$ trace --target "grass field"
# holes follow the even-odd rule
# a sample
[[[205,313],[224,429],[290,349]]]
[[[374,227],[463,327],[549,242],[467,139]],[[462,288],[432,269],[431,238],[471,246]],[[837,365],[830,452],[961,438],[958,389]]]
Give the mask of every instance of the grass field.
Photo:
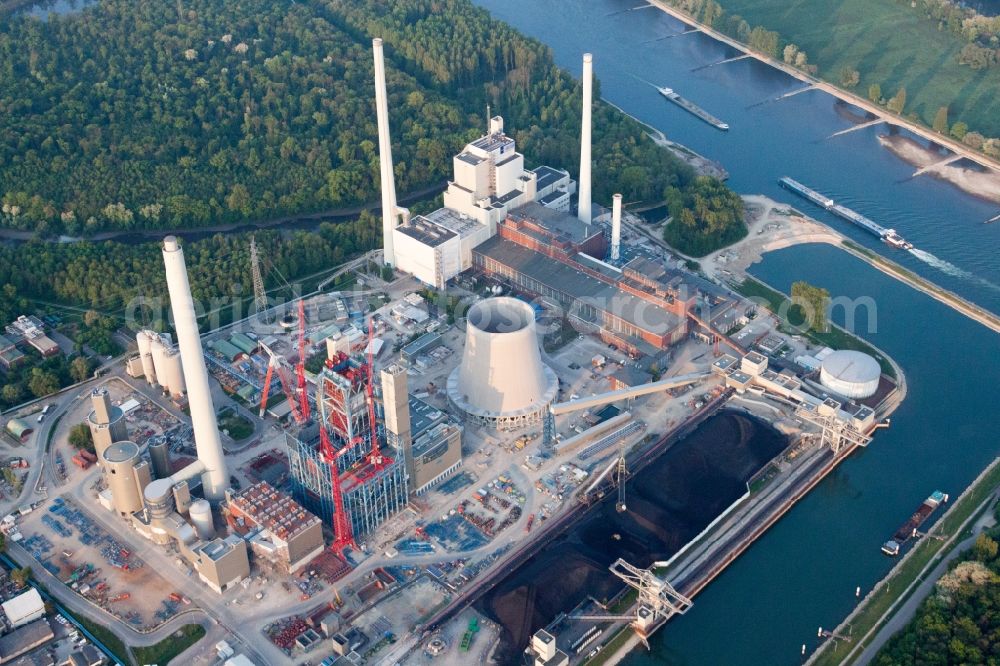
[[[157,664],[164,666],[192,645],[205,636],[206,632],[202,626],[195,624],[189,624],[184,626],[169,637],[149,647],[134,647],[133,652],[139,664]]]
[[[862,79],[854,91],[866,97],[869,85],[877,83],[888,100],[902,86],[906,87],[908,99],[904,115],[914,112],[930,127],[940,106],[950,106],[950,122],[961,120],[988,137],[1000,137],[1000,69],[995,67],[978,72],[958,63],[958,55],[965,43],[928,19],[908,2],[895,0],[718,0],[729,15],[740,14],[752,25],[760,25],[780,33],[784,41],[794,43],[807,52],[810,62],[819,67],[818,76],[840,86],[840,72],[844,67],[859,70]]]

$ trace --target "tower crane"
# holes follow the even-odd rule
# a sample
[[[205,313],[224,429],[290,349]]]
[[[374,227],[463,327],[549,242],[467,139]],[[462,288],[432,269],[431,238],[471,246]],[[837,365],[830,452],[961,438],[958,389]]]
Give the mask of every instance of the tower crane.
[[[367,373],[367,385],[366,390],[369,416],[371,443],[371,450],[369,456],[369,463],[377,470],[382,469],[389,461],[382,455],[378,439],[378,433],[376,417],[374,391],[374,337],[373,333],[374,329],[373,321],[370,317],[368,324],[368,341],[366,351]]]
[[[321,421],[319,425],[322,458],[330,466],[331,484],[331,492],[334,505],[333,527],[334,531],[334,540],[331,547],[337,554],[342,556],[345,549],[349,547],[356,547],[354,540],[351,522],[345,507],[337,458],[347,449],[343,449],[339,452],[334,450],[327,431],[326,423]]]
[[[259,417],[263,417],[267,404],[274,373],[277,372],[282,389],[288,400],[294,420],[299,424],[304,423],[307,419],[302,413],[296,400],[296,395],[292,387],[291,380],[288,373],[287,361],[260,341],[260,346],[270,357],[262,391]]]
[[[298,363],[296,367],[297,385],[300,412],[304,420],[310,419],[310,410],[306,385],[305,368],[306,355],[305,332],[305,311],[304,300],[300,299],[298,303],[298,350],[299,356]]]

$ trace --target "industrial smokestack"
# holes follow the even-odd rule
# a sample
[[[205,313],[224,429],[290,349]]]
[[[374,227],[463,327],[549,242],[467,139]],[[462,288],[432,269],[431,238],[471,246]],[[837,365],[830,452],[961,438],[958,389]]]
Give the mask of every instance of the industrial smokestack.
[[[393,242],[393,230],[396,226],[397,210],[391,145],[382,39],[377,37],[373,41],[376,105],[379,144],[383,232],[384,264],[395,267],[395,260]]]
[[[582,85],[583,89],[581,143],[581,158],[579,176],[578,218],[587,225],[592,221],[591,210],[591,135],[592,85],[592,54],[586,52],[583,56],[583,64]]]
[[[622,195],[619,193],[613,194],[612,219],[611,256],[612,263],[620,260],[621,233]]]
[[[228,476],[206,367],[182,248],[174,236],[168,236],[164,239],[162,252],[166,271],[167,283],[183,369],[188,391],[190,410],[198,459],[205,468],[201,476],[205,498],[212,500],[222,500],[228,487]]]

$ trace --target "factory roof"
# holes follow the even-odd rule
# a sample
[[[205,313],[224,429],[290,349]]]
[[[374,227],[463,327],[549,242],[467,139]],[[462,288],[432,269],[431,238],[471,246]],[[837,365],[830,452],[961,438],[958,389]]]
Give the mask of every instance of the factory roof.
[[[198,549],[201,553],[214,562],[221,560],[234,550],[242,541],[240,537],[232,534],[224,538],[217,538],[204,544]]]
[[[261,481],[241,491],[230,496],[230,505],[279,538],[285,540],[293,538],[307,528],[319,522],[319,518],[305,509],[289,496],[278,491],[265,481]]]
[[[624,365],[611,376],[620,386],[629,387],[641,386],[652,381],[652,375],[642,370],[631,365]]]
[[[484,229],[486,225],[482,224],[478,220],[458,211],[446,207],[442,207],[426,215],[426,218],[432,222],[463,237],[469,236]]]
[[[16,629],[0,638],[0,662],[6,662],[53,639],[54,633],[51,626],[47,620],[41,619]]]
[[[437,424],[450,419],[446,413],[411,395],[409,398],[409,406],[411,422],[411,434],[414,439]]]
[[[258,349],[259,344],[244,333],[238,332],[229,337],[229,341],[232,345],[238,348],[247,354],[251,354]]]
[[[44,611],[44,603],[39,592],[36,588],[32,588],[27,591],[3,603],[2,608],[9,621],[16,626],[19,621],[34,614]]]
[[[552,167],[543,165],[533,170],[537,177],[537,189],[541,190],[556,183],[561,179],[565,178],[569,175],[565,172]]]
[[[567,192],[557,189],[542,196],[537,199],[538,203],[542,204],[543,206],[547,206],[561,199],[570,196]]]
[[[509,212],[508,216],[515,220],[527,219],[536,222],[555,236],[575,243],[579,243],[603,231],[603,226],[596,223],[588,225],[568,213],[554,209],[546,207],[536,202],[530,202]],[[526,233],[533,235],[530,231],[522,229]]]
[[[513,269],[550,288],[576,299],[585,299],[588,304],[611,314],[644,330],[659,334],[665,334],[683,323],[681,318],[655,304],[623,291],[565,263],[554,260],[544,255],[499,237],[495,237],[478,246],[475,251]]]
[[[7,421],[6,428],[9,433],[17,438],[22,439],[33,432],[33,428],[30,423],[29,423],[23,419],[14,418]]]
[[[414,239],[423,244],[430,247],[436,247],[456,237],[457,234],[442,226],[433,222],[422,216],[416,216],[410,220],[408,224],[398,227],[399,232]]]
[[[485,158],[466,152],[462,152],[455,157],[462,161],[472,165],[477,165],[485,160]]]
[[[0,350],[8,349],[14,347],[15,343],[5,336],[0,334]]]
[[[237,359],[240,355],[244,354],[244,352],[226,340],[216,340],[209,344],[214,351],[228,360],[233,361]]]

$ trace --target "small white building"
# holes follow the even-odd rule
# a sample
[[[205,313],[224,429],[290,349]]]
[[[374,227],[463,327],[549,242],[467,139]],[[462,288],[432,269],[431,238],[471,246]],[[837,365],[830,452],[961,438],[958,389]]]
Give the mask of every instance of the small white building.
[[[12,627],[18,627],[34,621],[44,616],[45,612],[44,603],[37,589],[33,588],[3,603],[1,607]]]

